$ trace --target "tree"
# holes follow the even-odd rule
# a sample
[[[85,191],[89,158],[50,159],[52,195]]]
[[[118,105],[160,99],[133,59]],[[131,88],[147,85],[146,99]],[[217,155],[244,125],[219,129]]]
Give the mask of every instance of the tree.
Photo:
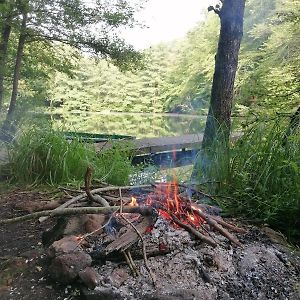
[[[19,14],[14,18],[15,23],[10,23],[15,31],[19,33],[18,47],[16,52],[12,93],[8,112],[6,120],[10,123],[15,110],[18,91],[18,85],[24,49],[27,43],[35,43],[43,41],[55,47],[55,42],[63,43],[84,51],[88,51],[92,54],[111,59],[116,64],[123,68],[127,68],[136,63],[141,57],[130,45],[126,45],[123,40],[119,39],[114,33],[113,29],[134,23],[133,14],[135,10],[135,6],[134,2],[116,0],[112,1],[100,0],[96,1],[91,5],[85,1],[75,0],[17,0],[16,4],[13,8],[17,10]]]
[[[3,103],[4,91],[4,86],[5,68],[7,57],[8,44],[11,31],[12,27],[13,12],[12,8],[13,6],[12,1],[3,1],[3,3],[0,3],[0,14],[2,21],[1,27],[0,46],[0,111],[1,111]]]
[[[192,176],[193,181],[197,179],[206,166],[202,165],[210,162],[209,152],[215,143],[220,143],[227,147],[229,140],[231,125],[231,116],[234,88],[234,84],[238,63],[238,56],[243,33],[243,21],[245,4],[245,0],[222,0],[220,4],[215,7],[209,6],[208,11],[212,10],[219,16],[221,25],[217,53],[215,59],[215,68],[211,93],[210,106],[206,123],[204,134],[201,154],[195,164]]]

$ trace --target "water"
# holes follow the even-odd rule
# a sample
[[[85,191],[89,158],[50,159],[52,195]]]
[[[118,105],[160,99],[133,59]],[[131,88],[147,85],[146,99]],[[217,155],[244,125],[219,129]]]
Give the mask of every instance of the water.
[[[104,113],[88,112],[70,112],[62,114],[54,114],[50,115],[54,125],[54,127],[66,130],[104,134],[110,134],[131,135],[138,138],[147,137],[172,136],[177,136],[186,134],[199,133],[203,132],[205,125],[205,116],[188,115],[178,114],[164,114],[142,113],[120,113],[108,112]]]

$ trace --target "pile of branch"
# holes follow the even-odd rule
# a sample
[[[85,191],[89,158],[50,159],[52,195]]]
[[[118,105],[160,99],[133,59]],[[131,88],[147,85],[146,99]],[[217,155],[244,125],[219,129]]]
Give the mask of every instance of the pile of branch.
[[[22,216],[9,219],[4,219],[0,220],[0,224],[6,224],[39,218],[40,223],[49,218],[60,216],[76,215],[81,214],[104,214],[109,215],[118,212],[139,214],[142,216],[154,216],[156,208],[166,211],[172,217],[172,221],[178,226],[186,230],[196,238],[214,247],[218,244],[209,234],[207,230],[196,228],[191,224],[182,221],[173,213],[169,211],[165,207],[160,204],[160,198],[156,193],[158,186],[154,185],[124,186],[119,187],[113,186],[107,186],[94,189],[90,189],[91,170],[88,169],[85,179],[85,192],[80,193],[58,207],[52,210],[48,210],[40,211]],[[226,222],[220,217],[205,212],[214,208],[203,204],[198,205],[194,202],[190,206],[191,200],[181,196],[184,192],[178,191],[180,199],[187,205],[187,210],[192,213],[197,215],[204,220],[204,222],[224,236],[234,244],[240,246],[242,245],[237,238],[227,230],[239,233],[245,233],[244,229],[239,228],[232,224]],[[122,197],[122,191],[136,190],[137,189],[141,190],[141,194],[145,193],[154,195],[157,199],[152,206],[136,206],[132,207],[127,205],[131,199],[127,197]],[[164,186],[160,184],[160,188],[163,190]],[[71,192],[67,188],[65,192]],[[180,187],[184,190],[184,186]]]

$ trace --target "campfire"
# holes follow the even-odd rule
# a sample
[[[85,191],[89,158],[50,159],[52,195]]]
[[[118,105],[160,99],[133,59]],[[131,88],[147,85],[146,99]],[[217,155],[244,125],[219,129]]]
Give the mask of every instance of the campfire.
[[[206,204],[203,200],[212,197],[203,192],[175,182],[126,187],[104,186],[91,189],[89,172],[87,171],[85,191],[79,194],[72,190],[62,189],[72,198],[53,210],[42,211],[0,222],[5,223],[37,217],[43,222],[50,217],[59,216],[56,225],[43,234],[43,243],[47,248],[49,263],[49,274],[52,279],[67,285],[77,282],[85,299],[105,298],[114,299],[262,299],[294,299],[295,287],[299,273],[299,265],[293,265],[285,250],[272,243],[264,232],[255,227],[243,224],[232,219],[222,219],[220,208]]]
[[[104,188],[96,194],[94,191],[90,191],[89,182],[86,181],[87,199],[87,203],[81,202],[75,206],[88,204],[96,209],[99,204],[105,206],[105,217],[102,216],[101,220],[97,222],[97,226],[90,232],[76,236],[78,247],[86,244],[93,245],[93,250],[90,252],[92,256],[104,260],[118,258],[120,261],[120,254],[128,264],[133,276],[137,276],[138,272],[132,257],[132,251],[140,243],[140,247],[145,266],[151,278],[154,287],[156,283],[155,277],[148,262],[148,256],[163,254],[174,250],[165,243],[158,243],[156,249],[151,245],[151,250],[146,247],[152,243],[147,242],[147,238],[151,235],[156,224],[163,224],[174,229],[188,232],[194,241],[203,242],[213,247],[222,243],[217,237],[216,232],[220,234],[228,240],[228,242],[240,248],[241,242],[229,231],[240,233],[244,233],[247,231],[225,221],[219,216],[220,209],[209,205],[196,203],[188,195],[193,192],[203,197],[204,194],[195,191],[184,185],[179,185],[176,181],[168,183],[159,183],[144,187],[143,186],[127,191],[127,195],[123,195],[122,189]],[[79,217],[73,217],[69,221],[70,224]],[[67,224],[63,230],[68,231]]]

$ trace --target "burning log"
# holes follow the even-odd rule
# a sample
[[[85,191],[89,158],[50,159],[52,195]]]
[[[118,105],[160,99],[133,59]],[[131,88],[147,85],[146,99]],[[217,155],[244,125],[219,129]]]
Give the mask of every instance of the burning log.
[[[218,246],[217,245],[217,243],[209,237],[206,236],[201,233],[197,230],[195,229],[191,226],[182,222],[172,213],[170,214],[174,223],[188,231],[190,233],[197,238],[201,240],[214,247]]]

